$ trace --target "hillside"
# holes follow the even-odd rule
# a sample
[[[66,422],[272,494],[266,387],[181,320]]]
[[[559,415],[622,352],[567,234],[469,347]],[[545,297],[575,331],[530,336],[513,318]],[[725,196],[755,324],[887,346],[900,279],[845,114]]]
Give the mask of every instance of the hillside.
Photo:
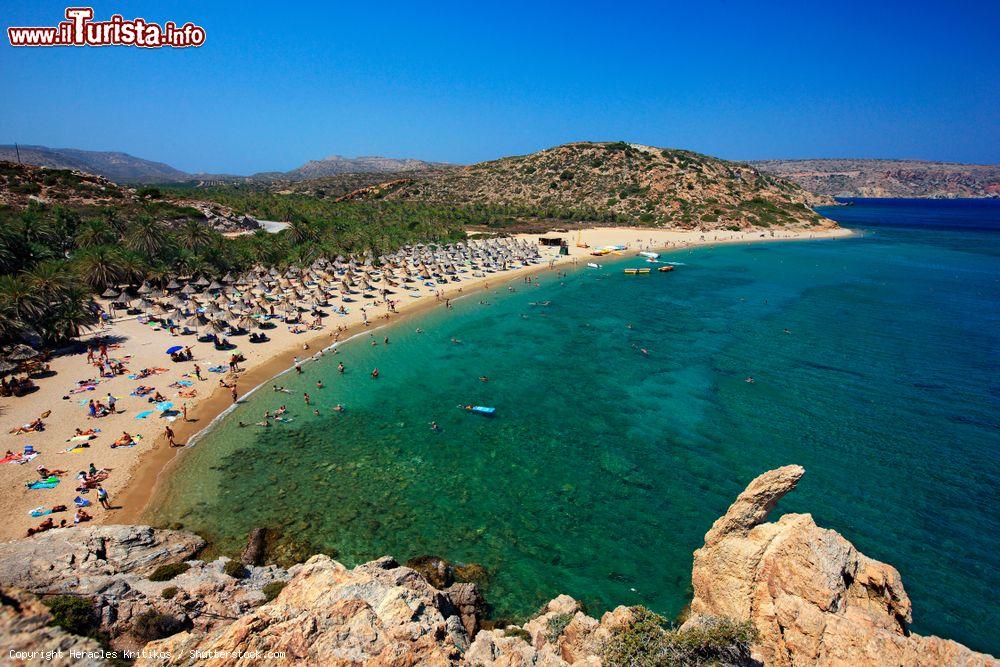
[[[150,161],[120,152],[89,151],[66,148],[50,148],[42,146],[18,146],[17,151],[13,145],[2,145],[0,149],[0,160],[16,162],[19,151],[21,163],[60,169],[70,169],[95,174],[119,183],[155,183],[187,180],[192,176],[163,163]]]
[[[1000,165],[977,165],[909,160],[833,159],[812,159],[808,160],[783,160],[751,161],[750,165],[762,171],[791,180],[814,194],[835,197],[924,197],[931,198],[1000,197]]]
[[[83,216],[109,215],[128,220],[144,215],[173,228],[189,221],[204,223],[220,232],[254,231],[259,227],[255,220],[238,214],[230,208],[217,203],[188,198],[163,199],[157,188],[136,189],[118,185],[103,177],[68,169],[56,169],[12,162],[0,161],[0,209],[22,210],[32,204],[47,206],[58,206]]]
[[[511,216],[562,218],[582,222],[613,222],[623,224],[666,225],[704,229],[833,224],[808,209],[812,205],[831,202],[828,198],[811,195],[794,183],[762,173],[745,164],[730,162],[682,150],[664,149],[625,143],[581,143],[563,145],[528,155],[509,157],[452,170],[427,179],[400,178],[353,192],[346,199],[361,200],[407,200],[456,205],[511,207]]]
[[[394,158],[371,156],[362,156],[351,158],[336,155],[319,160],[312,160],[297,168],[277,175],[280,178],[296,181],[343,174],[382,174],[400,172],[416,172],[431,169],[445,168],[451,166],[443,163],[436,163],[407,158]]]
[[[297,181],[281,180],[270,183],[268,189],[279,194],[299,194],[328,199],[338,199],[357,190],[399,179],[422,180],[443,175],[452,168],[431,168],[418,170],[394,172],[343,173]]]
[[[433,171],[453,167],[447,164],[422,161],[417,159],[364,156],[352,158],[337,155],[318,160],[313,160],[287,172],[276,171],[262,172],[247,176],[203,173],[193,174],[176,169],[164,163],[147,160],[120,152],[89,151],[67,148],[51,148],[43,146],[25,146],[1,145],[0,150],[0,161],[18,162],[18,153],[22,164],[67,169],[98,175],[120,184],[152,184],[196,182],[208,186],[232,183],[257,183],[266,184],[299,181],[346,174],[388,174]]]

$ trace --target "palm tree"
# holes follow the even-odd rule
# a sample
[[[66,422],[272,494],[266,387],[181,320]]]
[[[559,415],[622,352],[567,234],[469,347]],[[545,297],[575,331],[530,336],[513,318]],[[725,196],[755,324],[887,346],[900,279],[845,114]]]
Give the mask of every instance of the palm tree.
[[[122,255],[118,249],[110,246],[100,246],[88,249],[77,256],[75,260],[75,267],[80,279],[94,291],[99,293],[111,285],[121,282],[122,276]]]
[[[19,276],[3,275],[0,278],[0,339],[9,342],[17,339],[32,328],[36,319],[42,314],[42,303],[24,279]]]
[[[39,332],[45,342],[50,344],[62,342],[79,336],[83,329],[92,326],[98,322],[96,305],[87,290],[80,286],[75,286],[58,305]]]
[[[124,283],[133,284],[137,284],[146,278],[148,269],[146,262],[135,252],[126,251],[121,253],[121,261],[120,266],[121,272],[120,281]]]
[[[293,245],[298,245],[305,242],[316,239],[316,232],[311,224],[306,220],[299,218],[291,221],[285,231],[284,234]]]
[[[89,248],[104,245],[109,245],[113,243],[117,240],[117,235],[114,229],[107,223],[98,219],[91,219],[84,222],[76,234],[75,243],[78,248]]]
[[[145,215],[140,217],[128,228],[125,238],[125,244],[128,249],[138,252],[147,257],[157,257],[166,245],[167,240],[162,225],[153,219]]]
[[[211,244],[215,239],[212,230],[202,222],[194,219],[190,219],[185,221],[181,228],[177,231],[176,236],[182,247],[192,251],[201,249]]]

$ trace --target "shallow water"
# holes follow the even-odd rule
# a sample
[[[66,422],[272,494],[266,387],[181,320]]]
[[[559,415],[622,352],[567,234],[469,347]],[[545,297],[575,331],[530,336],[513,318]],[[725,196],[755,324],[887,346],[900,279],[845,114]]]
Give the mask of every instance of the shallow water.
[[[828,213],[866,234],[852,239],[695,249],[670,256],[685,264],[669,275],[625,276],[619,269],[640,264],[635,258],[572,271],[563,279],[543,273],[540,288],[516,282],[459,300],[452,311],[442,309],[376,333],[378,346],[359,338],[298,376],[281,376],[292,395],[262,389],[200,441],[156,500],[155,519],[202,532],[223,550],[237,551],[255,525],[280,526],[351,565],[388,553],[402,560],[426,553],[485,565],[492,573],[488,596],[500,615],[527,614],[559,592],[583,599],[593,613],[621,604],[644,604],[669,616],[689,600],[691,556],[708,528],[752,477],[788,462],[805,465],[807,476],[776,511],[810,511],[820,525],[838,530],[868,555],[896,565],[915,604],[915,631],[940,634],[996,654],[998,552],[997,465],[1000,436],[1000,233],[1000,201],[980,207],[959,202],[860,203]],[[295,421],[268,429],[238,427],[287,402]],[[466,402],[497,407],[492,420],[457,408]],[[310,391],[321,416],[303,406],[302,391]],[[342,415],[330,411],[338,401],[348,408]]]

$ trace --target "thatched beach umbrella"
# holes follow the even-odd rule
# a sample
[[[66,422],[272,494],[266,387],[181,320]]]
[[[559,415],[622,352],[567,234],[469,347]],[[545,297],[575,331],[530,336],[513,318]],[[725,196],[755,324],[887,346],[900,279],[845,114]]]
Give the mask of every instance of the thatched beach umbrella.
[[[16,345],[12,348],[4,355],[8,360],[16,362],[29,360],[35,358],[39,354],[35,349],[28,345],[22,343]]]

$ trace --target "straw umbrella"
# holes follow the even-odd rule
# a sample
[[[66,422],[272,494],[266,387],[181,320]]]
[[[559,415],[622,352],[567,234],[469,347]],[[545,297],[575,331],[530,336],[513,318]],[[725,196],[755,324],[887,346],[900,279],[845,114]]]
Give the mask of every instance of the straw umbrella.
[[[28,345],[22,343],[16,345],[7,352],[5,356],[8,360],[16,362],[29,360],[37,357],[39,353],[35,349]]]

